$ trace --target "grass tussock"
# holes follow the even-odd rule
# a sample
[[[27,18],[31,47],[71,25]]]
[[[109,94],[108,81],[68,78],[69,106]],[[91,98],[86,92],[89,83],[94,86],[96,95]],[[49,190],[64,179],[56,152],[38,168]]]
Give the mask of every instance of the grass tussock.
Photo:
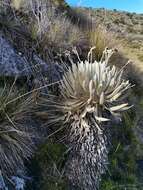
[[[0,168],[3,176],[9,176],[16,173],[19,170],[23,171],[24,169],[24,161],[30,158],[32,155],[34,148],[34,146],[33,135],[37,134],[34,132],[32,128],[25,123],[25,120],[29,117],[27,114],[27,109],[29,109],[33,101],[31,96],[20,98],[21,95],[15,84],[17,82],[15,81],[10,85],[11,82],[7,83],[4,82],[3,85],[1,83],[0,94],[0,142],[1,146],[0,153]]]
[[[98,59],[99,61],[105,48],[108,47],[110,49],[115,48],[119,49],[120,45],[118,40],[117,39],[115,34],[107,30],[104,26],[100,25],[99,25],[93,29],[89,32],[89,42],[92,47],[94,46],[96,47],[95,52],[97,61]]]

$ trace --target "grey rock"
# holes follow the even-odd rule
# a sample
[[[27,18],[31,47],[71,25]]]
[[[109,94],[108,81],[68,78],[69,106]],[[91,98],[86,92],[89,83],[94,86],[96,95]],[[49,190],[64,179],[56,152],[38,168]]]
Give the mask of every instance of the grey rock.
[[[47,74],[48,80],[54,82],[60,79],[61,78],[62,68],[57,64],[59,63],[54,63],[53,61],[49,60],[49,63],[44,62],[44,61],[35,54],[33,53],[32,57],[28,61],[27,57],[20,52],[16,51],[14,47],[12,45],[1,32],[0,35],[0,75],[9,76],[19,76],[17,77],[24,76],[33,76],[39,79],[42,79],[44,75],[45,77]]]
[[[44,77],[42,76],[47,77],[47,80],[51,82],[55,82],[60,80],[62,76],[63,72],[63,67],[61,66],[60,65],[58,62],[55,62],[51,60],[49,60],[49,63],[44,62],[43,60],[39,58],[35,53],[33,56],[33,66],[34,70],[33,72],[35,75],[35,72],[37,76],[37,73],[40,78]]]
[[[12,76],[15,75],[22,75],[26,73],[29,73],[29,69],[27,61],[22,57],[20,53],[16,52],[13,47],[6,39],[2,33],[0,33],[0,75]]]

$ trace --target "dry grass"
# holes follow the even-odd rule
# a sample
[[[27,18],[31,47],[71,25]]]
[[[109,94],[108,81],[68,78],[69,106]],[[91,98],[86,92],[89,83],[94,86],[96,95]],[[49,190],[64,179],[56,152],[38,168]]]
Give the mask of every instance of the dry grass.
[[[140,49],[142,47],[134,48],[128,45],[130,44],[124,39],[120,39],[113,33],[105,29],[107,28],[104,27],[99,25],[95,30],[95,32],[93,31],[91,31],[89,41],[91,42],[89,43],[93,45],[96,47],[95,52],[95,56],[96,56],[98,60],[100,60],[102,53],[105,47],[113,48],[117,48],[118,50],[118,52],[112,56],[112,57],[110,60],[110,64],[113,65],[113,64],[120,68],[121,68],[126,64],[128,60],[130,60],[129,64],[126,66],[125,70],[125,74],[126,78],[128,78],[134,83],[141,85],[143,80],[142,73],[143,73],[142,58],[142,53]]]
[[[72,25],[69,20],[65,17],[61,17],[59,20],[59,18],[54,20],[50,26],[49,29],[49,31],[44,34],[42,39],[41,40],[39,45],[39,49],[41,49],[44,54],[44,50],[48,49],[48,47],[51,47],[52,50],[56,52],[62,53],[68,49],[72,49],[74,46],[78,46],[83,42],[84,38],[82,33],[77,27]]]
[[[3,14],[5,15],[1,15],[1,21],[0,23],[8,37],[12,42],[21,52],[26,53],[26,49],[31,49],[39,54],[49,63],[49,53],[51,58],[56,55],[60,53],[60,54],[67,50],[71,49],[75,46],[79,46],[82,47],[82,45],[86,40],[83,32],[75,24],[74,26],[64,11],[62,14],[59,9],[55,6],[52,1],[38,0],[39,1],[33,0],[28,1],[24,0],[19,1],[15,0],[8,6],[4,5],[4,7],[8,7],[8,10]],[[21,49],[21,42],[24,45]],[[7,11],[9,12],[7,15]]]
[[[130,62],[127,67],[126,69],[127,77],[131,77],[129,78],[134,81],[138,86],[142,87],[143,81],[143,67],[142,52],[141,47],[143,46],[140,46],[137,48],[132,47],[130,44],[126,43],[123,47],[122,51],[122,55],[124,55],[124,60],[125,58],[130,60]]]
[[[71,50],[74,46],[78,46],[84,39],[84,35],[82,31],[76,26],[72,24],[70,20],[67,17],[65,13],[62,14],[57,12],[56,8],[54,7],[52,3],[50,4],[45,3],[45,1],[40,0],[38,5],[37,6],[41,9],[37,8],[38,11],[35,13],[34,7],[35,6],[31,5],[31,10],[33,17],[33,22],[30,29],[31,31],[31,37],[35,39],[37,39],[38,49],[41,53],[42,54],[47,54],[47,48],[49,51],[50,47],[54,52],[55,53],[60,53],[70,48]]]
[[[106,47],[110,48],[108,49],[115,48],[119,49],[120,48],[120,44],[118,39],[117,41],[116,35],[113,33],[107,30],[104,26],[100,25],[99,25],[93,29],[89,32],[89,42],[92,48],[94,46],[96,47],[95,51],[96,55],[96,59],[99,60],[100,60],[100,59],[102,55],[102,53]]]
[[[36,133],[33,129],[29,126],[25,122],[29,116],[29,115],[26,114],[29,112],[30,107],[33,102],[33,100],[32,96],[28,96],[23,98],[16,98],[21,95],[20,94],[15,85],[15,80],[11,86],[10,87],[9,83],[4,83],[4,85],[1,85],[0,92],[0,142],[1,146],[0,157],[0,168],[3,175],[4,176],[8,176],[8,177],[13,174],[16,174],[17,170],[23,170],[24,168],[24,160],[26,160],[30,158],[34,149],[34,144],[33,140]]]

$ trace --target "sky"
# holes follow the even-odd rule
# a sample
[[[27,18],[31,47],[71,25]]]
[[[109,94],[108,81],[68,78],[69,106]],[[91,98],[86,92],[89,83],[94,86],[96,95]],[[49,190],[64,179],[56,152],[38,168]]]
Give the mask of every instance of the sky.
[[[66,0],[66,2],[73,6],[77,6],[92,7],[99,8],[103,7],[109,9],[114,9],[128,11],[130,12],[143,13],[143,0]]]

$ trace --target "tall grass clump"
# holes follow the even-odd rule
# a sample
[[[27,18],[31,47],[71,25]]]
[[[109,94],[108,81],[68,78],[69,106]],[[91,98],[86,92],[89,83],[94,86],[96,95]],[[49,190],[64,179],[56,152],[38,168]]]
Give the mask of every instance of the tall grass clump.
[[[109,49],[114,48],[119,48],[120,44],[119,45],[119,40],[117,40],[117,38],[115,34],[115,33],[112,32],[107,30],[105,26],[101,25],[97,25],[97,27],[96,25],[94,30],[94,27],[90,30],[89,35],[89,42],[91,45],[92,46],[96,46],[96,50],[95,48],[96,54],[96,59],[99,60],[101,59],[102,53],[107,46]]]
[[[28,116],[27,115],[27,109],[31,107],[32,101],[32,96],[28,97],[20,98],[20,94],[16,86],[15,85],[15,81],[12,85],[8,85],[12,82],[7,82],[9,83],[4,83],[1,85],[0,92],[0,169],[1,173],[6,179],[13,175],[16,175],[19,170],[23,172],[25,170],[24,161],[29,159],[32,155],[34,148],[34,136],[36,133],[26,122]]]
[[[66,166],[66,174],[71,184],[77,188],[93,190],[94,189],[98,189],[102,174],[106,172],[108,161],[108,152],[110,139],[107,137],[110,130],[110,123],[111,115],[119,118],[122,112],[129,109],[131,107],[126,102],[125,96],[131,87],[129,82],[122,78],[123,69],[119,70],[114,66],[108,65],[109,60],[114,51],[115,50],[105,50],[100,61],[93,61],[92,56],[92,48],[88,55],[88,60],[84,61],[79,60],[76,64],[71,59],[71,66],[66,69],[62,79],[59,83],[60,95],[58,96],[49,94],[46,98],[41,98],[47,110],[48,126],[52,125],[53,126],[62,128],[64,127],[67,133],[67,140],[69,148],[69,157]]]

